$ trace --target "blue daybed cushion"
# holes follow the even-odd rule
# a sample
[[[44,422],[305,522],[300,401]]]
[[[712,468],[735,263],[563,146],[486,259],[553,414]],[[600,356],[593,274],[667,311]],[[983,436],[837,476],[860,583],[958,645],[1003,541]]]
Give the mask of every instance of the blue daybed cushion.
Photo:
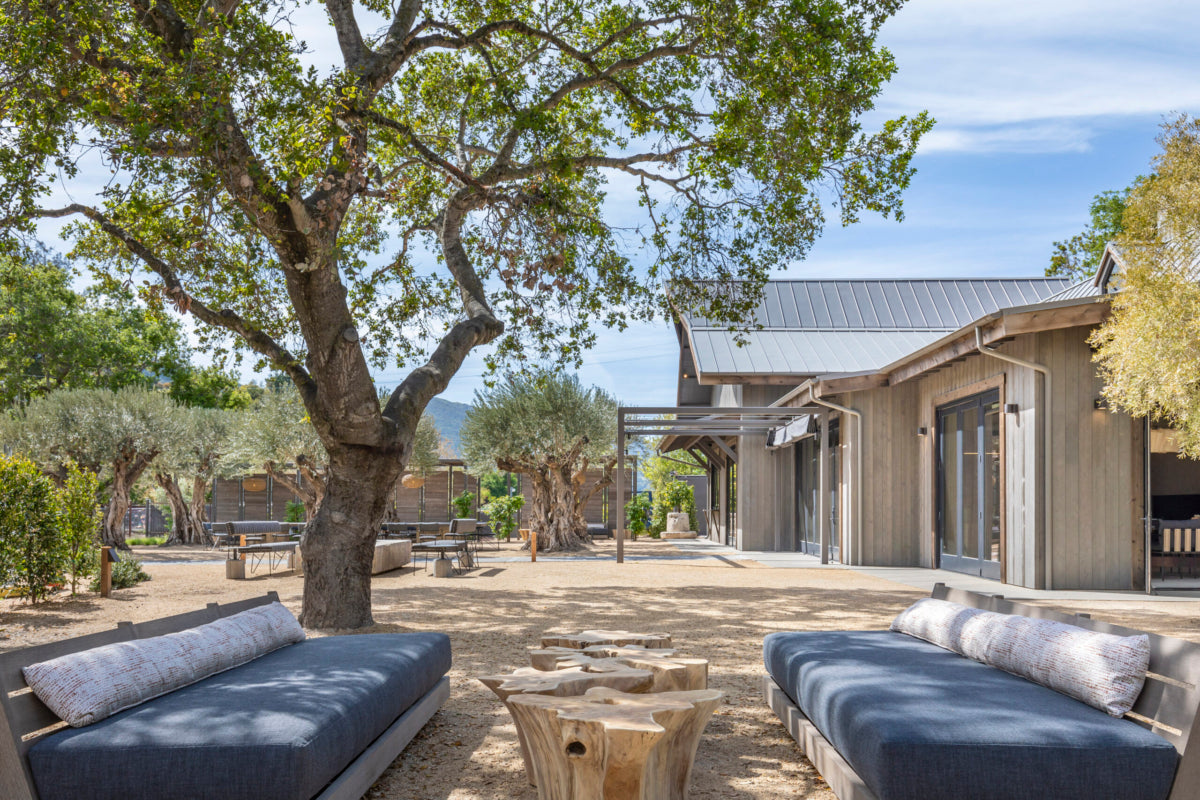
[[[849,763],[881,800],[1159,800],[1167,798],[1177,762],[1177,752],[1169,742],[1128,720],[1118,719],[1052,690],[901,633],[872,631],[775,633],[764,639],[764,660],[768,673]]]
[[[84,728],[61,731],[41,740],[28,753],[40,800],[160,800],[164,798],[211,798],[215,800],[310,800],[409,707],[431,689],[451,666],[449,637],[439,633],[349,635],[307,639]]]

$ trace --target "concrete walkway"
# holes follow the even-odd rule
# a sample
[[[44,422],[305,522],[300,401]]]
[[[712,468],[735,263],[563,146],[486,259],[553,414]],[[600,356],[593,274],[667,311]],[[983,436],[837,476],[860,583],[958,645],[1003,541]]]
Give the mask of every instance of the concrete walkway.
[[[839,564],[821,564],[818,557],[804,553],[752,551],[740,550],[705,539],[674,541],[675,546],[684,553],[706,555],[732,561],[751,560],[773,568],[806,568],[851,570],[929,592],[939,582],[955,588],[988,594],[998,594],[1013,600],[1094,601],[1118,601],[1122,600],[1195,602],[1200,599],[1200,592],[1176,590],[1172,587],[1160,587],[1154,595],[1133,591],[1037,590],[1013,585],[946,570],[915,567],[849,567]]]

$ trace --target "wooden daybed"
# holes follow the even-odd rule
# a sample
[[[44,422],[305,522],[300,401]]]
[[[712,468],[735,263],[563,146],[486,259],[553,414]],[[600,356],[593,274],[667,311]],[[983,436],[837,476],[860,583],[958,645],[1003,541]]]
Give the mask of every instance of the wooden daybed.
[[[25,685],[23,666],[105,645],[182,631],[279,600],[274,591],[265,596],[137,624],[121,623],[116,629],[0,654],[0,798],[7,800],[54,800],[83,797],[129,800],[187,796],[250,800],[297,796],[330,800],[358,800],[448,698],[449,640],[442,633],[378,634],[309,638],[81,728],[68,728]],[[67,772],[66,776],[40,773],[38,764]],[[94,777],[86,781],[68,773],[89,770]]]
[[[1181,800],[1200,798],[1200,645],[1150,633],[1150,660],[1145,685],[1125,720],[1114,717],[1070,697],[906,635],[889,631],[817,632],[769,635],[763,649],[768,672],[763,679],[765,699],[840,800],[889,800],[893,798],[973,798],[1050,797]],[[1117,636],[1134,636],[1143,632],[991,596],[936,585],[931,597],[997,613],[1047,619]],[[971,786],[971,763],[977,771],[994,770],[985,780]],[[946,675],[966,675],[965,686],[947,684]]]

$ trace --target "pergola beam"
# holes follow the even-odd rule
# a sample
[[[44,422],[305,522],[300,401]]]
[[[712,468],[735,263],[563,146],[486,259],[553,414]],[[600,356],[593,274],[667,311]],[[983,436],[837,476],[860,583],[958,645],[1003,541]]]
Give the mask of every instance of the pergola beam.
[[[736,463],[736,453],[721,437],[764,434],[790,419],[821,411],[817,406],[791,407],[723,407],[664,406],[660,407],[618,407],[616,446],[619,466],[615,483],[616,520],[615,535],[618,563],[623,563],[626,518],[624,509],[626,492],[624,467],[626,441],[628,436],[692,436],[696,440],[686,442],[686,451],[699,447],[711,462],[717,461],[716,453],[704,440],[710,442],[724,453],[727,463]],[[662,419],[662,415],[671,415],[671,419]]]

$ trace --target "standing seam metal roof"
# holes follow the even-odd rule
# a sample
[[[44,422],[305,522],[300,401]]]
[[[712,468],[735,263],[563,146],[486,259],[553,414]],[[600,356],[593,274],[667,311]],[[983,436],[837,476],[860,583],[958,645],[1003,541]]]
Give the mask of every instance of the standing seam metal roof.
[[[701,374],[766,374],[812,375],[836,372],[855,372],[879,368],[979,318],[1003,308],[1040,303],[1071,288],[1071,281],[1059,278],[1025,278],[1017,279],[967,279],[770,281],[764,289],[764,295],[747,327],[745,346],[738,346],[734,333],[697,315],[685,318],[693,342],[696,367]]]

